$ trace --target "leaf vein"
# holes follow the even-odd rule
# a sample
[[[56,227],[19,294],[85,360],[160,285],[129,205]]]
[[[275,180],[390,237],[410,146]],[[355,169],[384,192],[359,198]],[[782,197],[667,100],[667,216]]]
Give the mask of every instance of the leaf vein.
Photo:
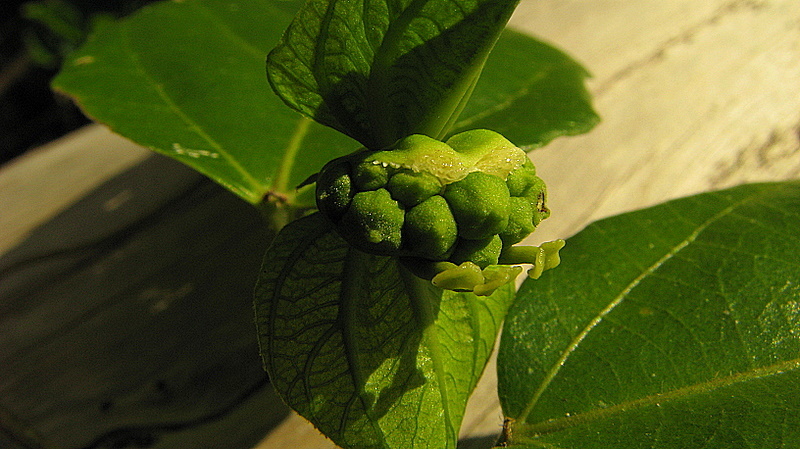
[[[238,44],[243,49],[261,61],[266,55],[264,51],[246,40],[241,34],[237,34],[230,26],[223,21],[221,17],[212,13],[209,8],[202,3],[196,1],[187,3],[207,17],[212,19],[211,21],[215,28],[216,28],[222,32],[221,34],[227,37],[232,41]]]
[[[571,354],[576,350],[578,346],[601,321],[628,297],[628,296],[645,278],[656,271],[665,263],[697,239],[700,234],[713,223],[732,212],[743,204],[753,200],[753,195],[730,205],[714,215],[698,226],[685,238],[659,259],[630,282],[611,300],[609,304],[596,315],[573,339],[550,369],[540,385],[525,408],[517,419],[523,422],[533,409],[541,396],[560,371]]]
[[[250,188],[248,193],[252,195],[254,190],[258,189],[259,184],[253,176],[241,166],[239,162],[221,145],[206,132],[198,123],[182,112],[178,106],[168,95],[161,84],[157,83],[150,73],[146,70],[139,57],[132,47],[131,40],[129,22],[123,22],[124,26],[120,27],[121,33],[124,37],[122,40],[127,51],[128,56],[134,66],[143,78],[149,82],[151,86],[170,111],[176,115],[191,130],[199,137],[211,146],[218,154],[224,158],[237,173],[246,181],[250,183]]]
[[[536,435],[543,435],[607,418],[619,413],[623,413],[648,406],[661,404],[697,395],[711,392],[740,383],[763,379],[769,377],[786,373],[800,369],[800,359],[793,359],[767,366],[746,371],[673,390],[665,393],[654,394],[605,408],[597,409],[567,417],[553,419],[534,424],[524,424],[526,432]]]

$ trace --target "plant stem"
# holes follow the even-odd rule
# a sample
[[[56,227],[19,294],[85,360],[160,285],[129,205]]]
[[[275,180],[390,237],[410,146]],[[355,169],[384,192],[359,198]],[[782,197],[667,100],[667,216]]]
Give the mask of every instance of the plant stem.
[[[256,207],[261,214],[271,234],[275,235],[285,226],[291,221],[299,216],[299,210],[289,204],[283,199],[275,195],[268,194]]]

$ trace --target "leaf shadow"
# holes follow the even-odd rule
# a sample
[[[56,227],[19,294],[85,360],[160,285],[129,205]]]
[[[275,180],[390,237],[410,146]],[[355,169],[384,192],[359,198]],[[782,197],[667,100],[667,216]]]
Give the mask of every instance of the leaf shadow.
[[[362,327],[365,332],[355,346],[362,346],[365,341],[382,341],[381,350],[372,352],[378,357],[359,357],[364,363],[357,367],[365,379],[372,379],[376,376],[389,383],[378,389],[377,393],[369,393],[362,388],[361,394],[368,406],[367,412],[371,419],[378,420],[385,416],[400,403],[406,394],[425,385],[428,381],[425,374],[420,368],[420,360],[424,359],[423,338],[424,329],[431,325],[439,311],[441,292],[421,298],[414,298],[403,282],[399,282],[399,265],[396,259],[382,256],[367,256],[375,259],[371,264],[364,288],[369,292],[381,291],[386,285],[376,287],[373,282],[382,283],[381,274],[388,274],[393,280],[389,289],[384,290],[386,294],[370,295],[360,295],[355,301],[364,303],[358,304],[359,316],[354,325]],[[385,369],[387,362],[394,367],[390,370],[391,378],[387,380]],[[376,323],[375,327],[365,327],[364,323]],[[374,316],[370,311],[380,311]],[[422,305],[419,301],[428,301]],[[419,310],[423,306],[428,310]]]

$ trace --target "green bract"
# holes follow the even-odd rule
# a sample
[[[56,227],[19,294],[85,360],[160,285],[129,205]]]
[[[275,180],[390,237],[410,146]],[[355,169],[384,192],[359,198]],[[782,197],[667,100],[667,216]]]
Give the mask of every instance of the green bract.
[[[473,130],[458,134],[443,142],[419,134],[401,139],[387,150],[364,150],[330,161],[318,175],[316,193],[319,210],[334,223],[339,234],[353,246],[367,253],[399,257],[416,275],[430,279],[441,288],[489,293],[512,278],[519,270],[485,269],[500,263],[532,263],[537,273],[554,265],[560,245],[510,248],[530,234],[550,214],[545,204],[546,188],[525,152],[497,133],[487,130]]]

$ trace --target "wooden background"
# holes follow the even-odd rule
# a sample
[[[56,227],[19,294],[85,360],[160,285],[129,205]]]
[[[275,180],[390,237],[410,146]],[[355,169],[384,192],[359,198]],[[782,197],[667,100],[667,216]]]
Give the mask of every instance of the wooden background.
[[[594,74],[589,85],[603,122],[588,135],[561,139],[530,155],[549,187],[552,215],[533,236],[532,243],[572,235],[592,220],[686,195],[751,182],[800,178],[800,2],[793,0],[523,0],[510,24],[547,40],[570,53]],[[32,231],[45,225],[104,182],[138,165],[149,153],[94,125],[24,157],[0,169],[0,254],[7,253],[30,239]],[[463,431],[464,436],[476,438],[463,447],[477,447],[499,432],[502,416],[495,394],[494,366],[489,367],[469,408]],[[276,426],[266,424],[259,429],[273,429],[257,446],[261,449],[334,447],[297,416],[290,416]],[[33,429],[28,436],[16,436],[18,447],[52,447],[45,428],[37,428],[0,400],[0,425],[7,433]],[[0,307],[0,337],[13,325]],[[286,412],[276,406],[274,422]],[[262,392],[262,401],[276,401]],[[217,433],[236,426],[212,430]],[[126,202],[124,195],[115,201]]]

